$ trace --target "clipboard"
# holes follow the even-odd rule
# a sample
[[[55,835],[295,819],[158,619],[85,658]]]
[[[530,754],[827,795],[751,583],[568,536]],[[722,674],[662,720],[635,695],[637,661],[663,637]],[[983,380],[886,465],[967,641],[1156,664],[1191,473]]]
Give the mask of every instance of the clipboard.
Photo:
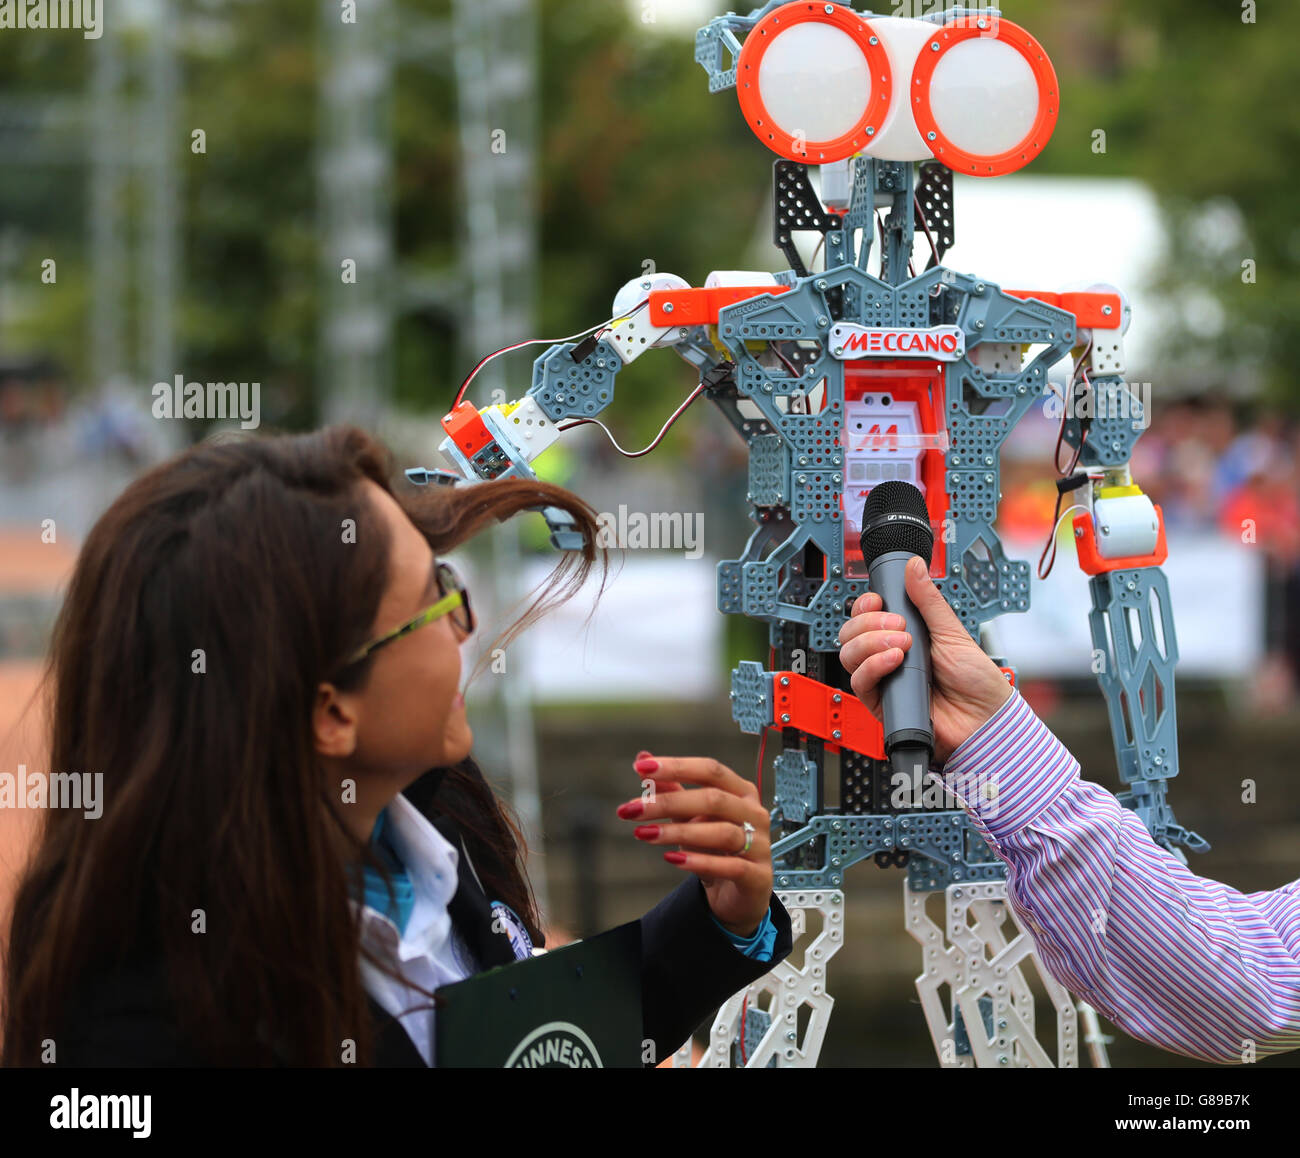
[[[435,991],[441,1000],[435,1019],[435,1062],[438,1067],[513,1068],[642,1068],[641,934],[639,922],[632,922],[585,940],[483,973]]]

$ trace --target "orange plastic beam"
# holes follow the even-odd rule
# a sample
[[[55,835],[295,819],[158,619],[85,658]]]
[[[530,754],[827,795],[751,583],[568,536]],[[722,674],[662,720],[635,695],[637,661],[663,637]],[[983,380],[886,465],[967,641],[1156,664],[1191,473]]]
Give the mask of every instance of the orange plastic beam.
[[[834,752],[846,749],[877,759],[885,759],[883,727],[853,692],[844,692],[792,671],[774,671],[773,680],[775,712],[771,727],[775,730],[791,727],[824,740],[827,750]],[[1012,687],[1016,686],[1014,670],[1003,666],[1001,670]],[[783,687],[782,679],[790,681]]]
[[[662,327],[681,325],[697,325],[717,322],[719,310],[736,302],[764,294],[777,294],[787,292],[793,287],[768,285],[681,289],[652,291],[649,296],[651,325]]]
[[[793,727],[826,741],[829,750],[834,751],[844,748],[880,759],[884,757],[882,725],[853,693],[838,690],[804,675],[790,671],[777,671],[773,673],[774,709],[774,728]],[[789,685],[781,686],[786,678]]]
[[[1024,299],[1034,299],[1069,312],[1075,316],[1077,326],[1089,329],[1118,329],[1122,322],[1122,300],[1119,294],[1107,292],[1079,292],[1051,293],[1046,291],[1006,289],[1008,295]]]

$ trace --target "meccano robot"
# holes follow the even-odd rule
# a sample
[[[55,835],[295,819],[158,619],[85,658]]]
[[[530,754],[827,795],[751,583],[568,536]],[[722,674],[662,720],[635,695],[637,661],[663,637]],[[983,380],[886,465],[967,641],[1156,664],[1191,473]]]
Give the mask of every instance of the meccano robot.
[[[615,295],[612,318],[581,341],[554,344],[534,362],[532,386],[518,401],[478,408],[458,394],[440,449],[451,470],[409,470],[413,481],[462,484],[521,475],[574,422],[593,419],[612,402],[619,369],[654,349],[671,349],[698,368],[702,391],[749,447],[748,514],[756,526],[741,557],[717,564],[717,607],[769,625],[769,663],[743,661],[732,673],[732,714],[743,731],[776,738],[773,855],[778,893],[795,920],[796,953],[719,1013],[704,1065],[814,1065],[832,1008],[825,967],[844,939],[843,875],[859,860],[904,870],[905,925],[924,950],[918,992],[943,1066],[1078,1065],[1087,1038],[1093,1064],[1107,1064],[1094,1018],[1039,966],[1031,937],[1006,906],[1005,869],[953,801],[899,800],[891,789],[880,726],[850,691],[836,636],[867,580],[858,538],[865,496],[878,480],[904,479],[922,490],[936,536],[930,573],[968,630],[992,653],[991,620],[1030,607],[1029,564],[1007,558],[993,526],[1000,497],[1000,448],[1015,424],[1049,392],[1048,369],[1073,352],[1073,370],[1058,403],[1064,441],[1074,452],[1056,485],[1080,507],[1072,521],[1079,565],[1091,576],[1093,664],[1108,706],[1125,803],[1170,850],[1208,846],[1173,820],[1165,784],[1178,771],[1173,676],[1177,645],[1162,560],[1167,556],[1162,515],[1131,478],[1127,461],[1146,420],[1123,378],[1127,301],[1105,284],[1077,292],[1009,289],[939,263],[953,240],[952,173],[992,178],[1021,168],[1046,146],[1058,114],[1056,73],[1038,41],[994,10],[956,9],[916,19],[858,13],[838,3],[773,2],[744,16],[722,15],[697,32],[695,52],[714,92],[736,86],[742,115],[774,153],[775,242],[790,264],[784,271],[712,271],[700,289],[667,272],[632,279]],[[1056,1013],[1054,1057],[1037,1040],[1027,969],[1037,969]],[[582,541],[563,510],[543,509],[556,549],[578,549]],[[821,271],[795,247],[796,232],[820,235]],[[927,916],[925,900],[944,894],[943,925]],[[1014,667],[994,656],[1014,683]]]

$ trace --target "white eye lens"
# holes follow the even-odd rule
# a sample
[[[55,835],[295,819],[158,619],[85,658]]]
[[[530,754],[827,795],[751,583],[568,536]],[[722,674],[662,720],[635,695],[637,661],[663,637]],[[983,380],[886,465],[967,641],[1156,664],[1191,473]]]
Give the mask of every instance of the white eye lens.
[[[845,32],[828,24],[811,22],[792,26],[776,35],[764,53],[757,73],[760,97],[776,127],[807,142],[829,142],[851,132],[863,118],[872,98],[871,73],[861,47]]]
[[[993,157],[1018,147],[1031,132],[1039,111],[1039,86],[1026,58],[1012,46],[998,40],[976,38],[953,45],[935,65],[928,100],[938,129],[957,148],[976,156]]]

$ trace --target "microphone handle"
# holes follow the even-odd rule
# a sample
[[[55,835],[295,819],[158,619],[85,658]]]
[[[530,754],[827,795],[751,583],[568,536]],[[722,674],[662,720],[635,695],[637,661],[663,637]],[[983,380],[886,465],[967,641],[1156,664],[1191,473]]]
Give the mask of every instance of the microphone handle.
[[[911,750],[911,758],[921,765],[922,775],[928,767],[935,744],[930,712],[931,698],[931,662],[929,633],[925,621],[906,593],[905,569],[915,555],[907,551],[889,551],[874,560],[869,573],[869,589],[881,596],[884,611],[901,615],[912,640],[899,667],[884,677],[880,683],[885,749],[887,756],[899,747]],[[915,750],[925,748],[923,755]]]

